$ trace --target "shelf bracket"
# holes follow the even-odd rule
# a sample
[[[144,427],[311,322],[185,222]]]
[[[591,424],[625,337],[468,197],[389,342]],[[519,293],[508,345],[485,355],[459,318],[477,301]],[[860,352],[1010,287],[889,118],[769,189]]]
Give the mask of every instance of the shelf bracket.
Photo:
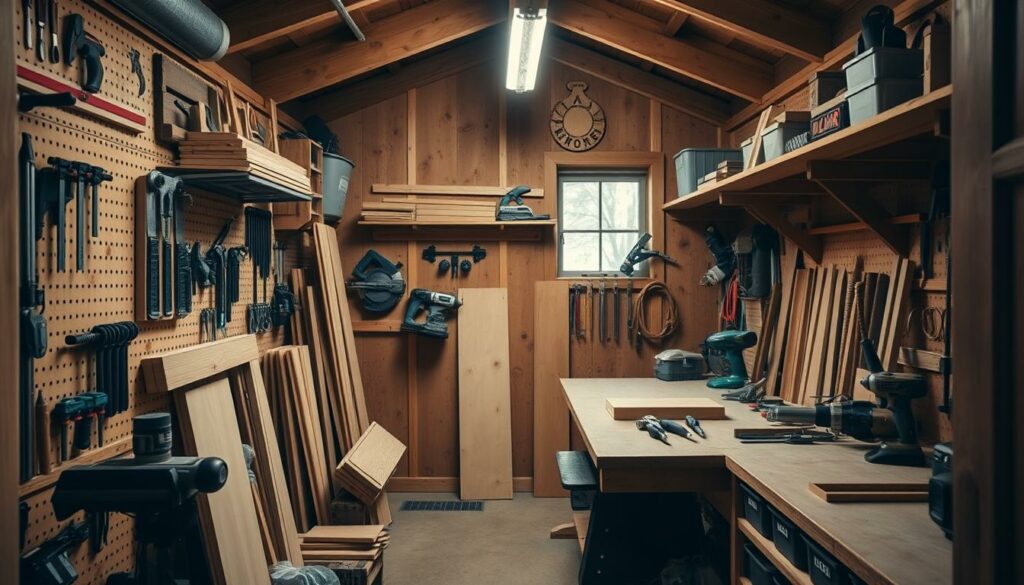
[[[889,218],[890,214],[880,205],[875,201],[864,196],[863,189],[857,182],[835,181],[828,181],[818,180],[819,184],[841,205],[859,221],[864,223],[868,228],[880,237],[889,249],[901,257],[906,255],[907,238],[900,228],[892,223]]]
[[[792,224],[775,205],[774,201],[758,198],[746,193],[733,193],[725,192],[720,195],[720,204],[725,205],[736,205],[744,207],[751,215],[760,221],[771,226],[801,249],[817,263],[821,263],[823,255],[822,243],[819,237],[809,235],[807,231]]]
[[[820,184],[822,181],[835,182],[841,181],[870,182],[903,181],[931,181],[933,174],[933,163],[929,161],[877,161],[855,160],[816,160],[807,163],[807,178]]]

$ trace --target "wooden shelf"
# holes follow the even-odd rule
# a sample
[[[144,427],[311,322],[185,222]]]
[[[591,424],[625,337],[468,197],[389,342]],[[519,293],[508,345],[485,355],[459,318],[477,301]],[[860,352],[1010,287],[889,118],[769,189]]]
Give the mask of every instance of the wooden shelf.
[[[742,518],[736,518],[737,526],[742,534],[772,562],[786,577],[793,585],[813,585],[809,574],[798,569],[775,547],[774,543],[759,533],[750,522]]]
[[[532,220],[518,221],[468,222],[450,221],[434,222],[417,220],[409,221],[380,221],[360,220],[357,225],[369,226],[408,227],[414,229],[422,227],[481,228],[496,228],[500,230],[515,228],[546,226],[553,226],[557,224],[556,220]]]
[[[437,222],[419,221],[380,221],[360,220],[357,225],[373,230],[372,237],[379,241],[400,241],[412,239],[444,241],[500,240],[517,241],[541,241],[546,233],[555,234],[557,220],[547,220],[472,222],[448,221]]]
[[[695,191],[664,204],[662,208],[665,212],[674,213],[718,202],[721,194],[733,192],[750,192],[807,172],[808,163],[815,161],[831,161],[843,159],[920,135],[932,132],[939,112],[950,107],[952,86],[948,86],[911,100],[865,121],[750,169],[709,185],[704,185]],[[764,196],[769,199],[772,194],[765,192]]]

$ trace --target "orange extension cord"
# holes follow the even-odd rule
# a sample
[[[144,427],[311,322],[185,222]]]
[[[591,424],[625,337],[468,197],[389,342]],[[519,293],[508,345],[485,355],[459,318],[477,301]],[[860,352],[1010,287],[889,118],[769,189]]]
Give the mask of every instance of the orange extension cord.
[[[678,309],[677,305],[664,283],[656,281],[652,281],[644,287],[634,299],[634,321],[631,336],[634,340],[637,335],[651,341],[659,341],[671,335],[677,327],[679,322]],[[662,312],[664,319],[660,331],[654,332],[649,325],[647,313],[645,307],[653,296],[659,296],[663,299],[662,306]]]

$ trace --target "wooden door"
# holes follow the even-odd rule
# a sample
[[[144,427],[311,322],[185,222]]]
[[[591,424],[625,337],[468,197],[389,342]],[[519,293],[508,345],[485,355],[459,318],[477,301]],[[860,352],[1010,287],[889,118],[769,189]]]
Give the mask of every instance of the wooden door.
[[[1020,424],[1024,419],[1024,398],[1020,390],[1024,375],[1020,368],[1024,361],[1024,71],[1020,40],[1024,31],[1024,13],[1019,2],[995,0],[955,0],[952,135],[952,349],[954,380],[953,420],[955,437],[954,474],[954,571],[956,584],[992,585],[1024,582],[1024,534],[1018,528],[1024,525],[1024,433]]]

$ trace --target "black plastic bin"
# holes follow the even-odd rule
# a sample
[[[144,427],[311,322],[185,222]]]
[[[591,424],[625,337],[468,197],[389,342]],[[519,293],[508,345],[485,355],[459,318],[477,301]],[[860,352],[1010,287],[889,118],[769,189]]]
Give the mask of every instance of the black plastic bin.
[[[776,548],[797,568],[803,571],[807,571],[807,558],[806,547],[802,532],[795,524],[775,509],[769,506],[769,510],[772,518],[772,538]]]
[[[811,539],[803,535],[807,550],[807,569],[813,585],[848,585],[848,570],[836,558],[822,549]]]
[[[761,496],[746,485],[741,483],[740,485],[743,497],[743,503],[744,517],[754,526],[757,531],[768,539],[772,539],[772,518],[767,509],[767,505]]]
[[[753,544],[747,543],[744,546],[745,555],[746,573],[752,584],[753,585],[773,585],[773,578],[781,573]]]

